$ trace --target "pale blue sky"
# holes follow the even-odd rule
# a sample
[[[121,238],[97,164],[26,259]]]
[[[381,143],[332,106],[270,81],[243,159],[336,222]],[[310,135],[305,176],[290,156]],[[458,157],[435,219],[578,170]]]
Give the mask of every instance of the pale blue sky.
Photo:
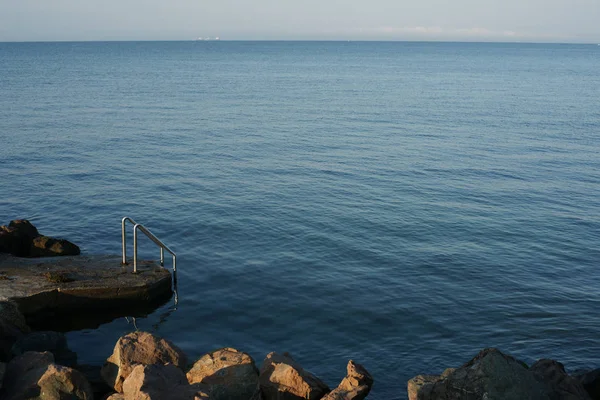
[[[451,2],[444,0],[310,0],[297,1],[277,0],[101,0],[0,0],[0,41],[107,40],[184,40],[217,35],[223,40],[252,39],[397,40],[526,41],[543,42],[587,42],[600,43],[600,0],[455,0]]]

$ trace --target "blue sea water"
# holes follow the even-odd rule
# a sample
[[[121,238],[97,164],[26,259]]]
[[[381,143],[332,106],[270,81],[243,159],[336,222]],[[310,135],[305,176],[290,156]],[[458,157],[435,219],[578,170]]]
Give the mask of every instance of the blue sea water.
[[[250,353],[259,364],[269,351],[287,352],[334,388],[343,376],[348,359],[364,364],[375,377],[372,399],[406,399],[406,381],[418,373],[435,373],[467,361],[482,348],[495,346],[529,363],[543,356],[560,360],[570,370],[600,365],[600,48],[594,45],[331,42],[115,42],[107,43],[0,43],[0,223],[27,217],[45,234],[67,237],[89,254],[120,254],[120,218],[127,215],[146,225],[178,254],[179,306],[169,303],[136,323],[136,327],[170,338],[194,359],[210,350],[228,345]],[[102,364],[119,336],[136,328],[121,317],[98,328],[69,332],[68,340],[82,362]],[[141,257],[157,259],[158,251],[150,241],[141,241]]]

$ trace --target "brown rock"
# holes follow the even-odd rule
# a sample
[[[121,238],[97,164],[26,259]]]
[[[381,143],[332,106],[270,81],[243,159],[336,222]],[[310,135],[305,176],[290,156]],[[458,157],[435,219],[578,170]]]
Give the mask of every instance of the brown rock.
[[[548,359],[541,359],[535,363],[530,367],[530,371],[535,374],[549,386],[555,399],[564,400],[589,400],[590,398],[584,387],[576,378],[569,376],[565,371],[563,363]]]
[[[153,400],[172,399],[185,400],[208,399],[208,392],[202,384],[189,385],[182,370],[171,364],[165,365],[155,365],[138,365],[134,367],[132,371],[123,383],[123,392],[125,400]]]
[[[39,380],[37,384],[40,388],[42,393],[49,399],[62,399],[67,398],[72,399],[93,400],[93,393],[90,385],[82,374],[76,370],[68,367],[60,366],[52,363],[46,370]]]
[[[93,395],[89,384],[83,375],[74,369],[53,364],[53,355],[47,352],[43,353],[27,352],[11,361],[7,367],[4,383],[4,400],[43,399],[72,399],[91,400]]]
[[[123,394],[119,393],[115,393],[105,398],[105,400],[125,400],[125,398]]]
[[[232,348],[223,348],[202,356],[193,366],[191,370],[187,373],[187,379],[190,384],[199,383],[205,384],[209,389],[211,399],[216,400],[237,399],[241,400],[246,399],[258,399],[260,395],[260,388],[258,378],[258,370],[255,365],[253,359],[247,354]]]
[[[33,239],[29,254],[30,257],[44,257],[59,256],[78,255],[80,254],[80,250],[78,246],[64,239],[58,239],[45,236],[39,236]]]
[[[124,381],[137,364],[147,365],[156,364],[173,364],[181,369],[185,368],[187,361],[185,354],[176,346],[167,340],[158,337],[146,332],[133,332],[120,338],[116,344],[112,354],[102,368],[101,373],[105,381],[118,392],[123,393],[122,386]]]
[[[320,399],[331,390],[319,379],[309,372],[305,370],[286,353],[282,355],[273,352],[268,354],[262,365],[260,372],[259,380],[263,396],[265,400],[293,400],[306,399],[315,400]]]
[[[347,367],[347,375],[341,382],[338,387],[324,397],[323,400],[363,400],[369,393],[373,384],[373,379],[367,370],[360,364],[354,363],[354,360],[349,360]]]

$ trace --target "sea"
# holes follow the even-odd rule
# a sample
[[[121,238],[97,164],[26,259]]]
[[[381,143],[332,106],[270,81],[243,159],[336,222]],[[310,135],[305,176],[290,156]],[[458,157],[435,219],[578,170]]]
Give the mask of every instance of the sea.
[[[171,299],[154,311],[66,332],[69,345],[83,363],[102,365],[119,337],[138,328],[170,339],[193,359],[222,346],[249,352],[259,367],[268,352],[286,352],[333,388],[345,376],[348,359],[364,365],[375,379],[370,399],[406,399],[407,380],[420,373],[441,373],[445,368],[460,366],[486,347],[496,347],[530,364],[541,357],[560,360],[569,371],[600,367],[600,46],[569,44],[382,42],[183,41],[179,42],[110,42],[0,43],[0,225],[19,218],[29,219],[44,234],[66,238],[80,245],[84,254],[121,254],[121,220],[125,215],[145,225],[177,254],[178,304]],[[150,240],[140,237],[140,258],[159,259],[159,249]]]

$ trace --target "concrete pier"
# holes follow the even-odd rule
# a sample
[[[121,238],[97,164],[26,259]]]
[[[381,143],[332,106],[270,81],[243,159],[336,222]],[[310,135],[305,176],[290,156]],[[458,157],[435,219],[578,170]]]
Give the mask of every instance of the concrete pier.
[[[75,256],[44,258],[20,258],[0,253],[0,297],[14,301],[19,307],[20,311],[27,317],[35,315],[85,309],[107,310],[155,304],[170,298],[172,294],[171,273],[156,262],[146,261],[138,261],[138,272],[134,275],[132,265],[122,266],[120,256]]]

